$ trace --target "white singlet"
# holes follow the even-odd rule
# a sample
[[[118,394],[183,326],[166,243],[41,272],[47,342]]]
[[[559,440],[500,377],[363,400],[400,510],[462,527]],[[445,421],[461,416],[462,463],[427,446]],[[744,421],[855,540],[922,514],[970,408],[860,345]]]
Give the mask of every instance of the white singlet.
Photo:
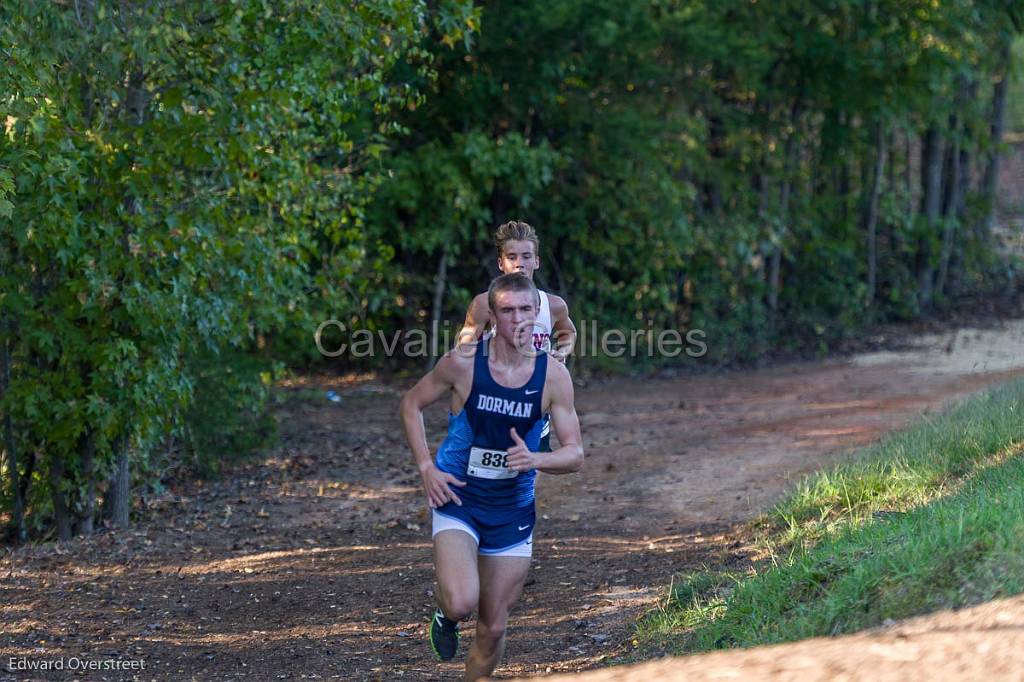
[[[537,350],[550,350],[550,336],[552,329],[552,323],[549,299],[547,292],[539,290],[540,298],[540,307],[537,319],[535,323],[533,334],[534,345]]]

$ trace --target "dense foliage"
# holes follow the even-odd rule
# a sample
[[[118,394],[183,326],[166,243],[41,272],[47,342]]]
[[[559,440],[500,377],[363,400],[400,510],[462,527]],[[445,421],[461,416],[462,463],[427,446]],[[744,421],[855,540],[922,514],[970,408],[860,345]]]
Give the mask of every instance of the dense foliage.
[[[1014,38],[1024,23],[1019,3],[1004,1],[782,0],[520,1],[417,0],[188,2],[68,0],[49,3],[14,1],[0,7],[0,320],[4,434],[0,504],[17,536],[55,526],[59,537],[89,532],[101,514],[126,524],[134,493],[154,487],[173,466],[215,471],[223,457],[260,443],[273,428],[262,415],[267,393],[281,367],[322,362],[311,337],[319,322],[335,318],[349,331],[392,333],[460,319],[470,298],[494,273],[490,230],[508,218],[526,219],[542,233],[540,283],[568,299],[574,318],[608,328],[703,330],[712,359],[756,356],[781,344],[822,347],[870,320],[924,314],[959,293],[1006,285],[1006,269],[993,255],[990,218]],[[418,361],[346,353],[331,366],[375,368]]]
[[[420,92],[387,77],[399,62],[427,80],[431,55],[420,46],[441,37],[452,46],[474,25],[475,12],[468,2],[429,3],[418,0],[375,0],[364,2],[153,2],[8,2],[0,12],[5,133],[0,150],[2,321],[4,331],[5,505],[20,536],[27,524],[55,521],[59,537],[91,532],[101,498],[113,519],[127,523],[130,474],[145,485],[159,480],[162,470],[191,458],[210,469],[224,450],[211,449],[259,407],[279,359],[265,351],[264,337],[306,323],[307,301],[319,284],[325,293],[363,258],[358,233],[367,196],[381,173],[379,159],[398,129],[391,112],[419,101]]]
[[[449,258],[447,316],[457,315],[469,291],[480,290],[494,269],[488,236],[495,224],[521,216],[538,227],[542,240],[540,281],[567,299],[577,318],[599,321],[600,327],[700,328],[707,332],[709,353],[719,359],[755,356],[783,343],[818,349],[870,320],[924,314],[959,293],[1006,285],[991,258],[989,209],[992,201],[993,129],[1000,126],[1012,40],[1024,26],[1024,9],[1010,2],[787,1],[781,2],[666,0],[644,3],[557,1],[485,3],[480,35],[470,51],[444,53],[427,103],[403,117],[411,132],[391,160],[395,173],[375,199],[369,229],[386,243],[399,245],[392,284],[406,304],[399,310],[362,309],[359,315],[402,328],[425,318],[432,307],[439,258]]]

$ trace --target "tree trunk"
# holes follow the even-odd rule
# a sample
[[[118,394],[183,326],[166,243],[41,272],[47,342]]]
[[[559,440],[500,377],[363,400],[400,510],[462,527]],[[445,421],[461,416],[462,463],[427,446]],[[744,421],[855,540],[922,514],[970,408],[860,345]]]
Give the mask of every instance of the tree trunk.
[[[970,190],[972,156],[969,148],[969,144],[963,144],[960,149],[960,181],[956,196],[957,200],[955,207],[954,214],[958,220],[962,220],[966,214],[966,198]]]
[[[877,123],[876,138],[876,161],[871,181],[871,186],[865,222],[868,246],[868,265],[866,302],[868,306],[873,305],[877,284],[877,225],[879,202],[881,191],[882,179],[885,168],[887,149],[885,131],[881,120]]]
[[[837,193],[839,200],[841,221],[845,224],[850,218],[850,198],[852,186],[851,161],[845,145],[839,149],[837,172]],[[846,131],[850,126],[850,115],[844,110],[840,110],[838,119],[839,125]]]
[[[956,195],[956,201],[953,215],[961,232],[960,236],[954,242],[950,258],[948,278],[946,282],[946,287],[950,292],[954,292],[959,288],[959,284],[962,280],[965,258],[966,235],[963,231],[966,226],[966,200],[970,191],[972,155],[969,148],[972,144],[972,140],[966,139],[961,143],[960,154],[960,180]]]
[[[949,194],[946,200],[946,207],[943,214],[943,236],[938,275],[935,287],[935,296],[942,296],[946,285],[950,260],[954,244],[957,221],[955,208],[959,201],[957,196],[960,186],[960,152],[958,144],[952,142],[947,154],[951,156],[949,172],[951,176],[949,180],[950,185]]]
[[[23,542],[28,538],[24,520],[24,497],[19,465],[13,420],[10,410],[5,410],[3,417],[3,448],[6,454],[7,465],[9,473],[12,502],[10,526],[10,536],[17,542]],[[0,330],[3,334],[3,341],[0,353],[0,395],[7,396],[10,386],[12,341],[14,337],[14,325],[5,315],[0,321]],[[0,273],[6,272],[7,264],[6,252],[4,260],[0,264],[4,268]],[[0,479],[0,489],[4,483]]]
[[[783,245],[779,244],[774,247],[771,255],[769,273],[769,308],[773,311],[777,311],[779,298],[781,291],[781,268],[782,246]]]
[[[989,155],[982,183],[982,196],[986,210],[978,231],[978,235],[983,244],[990,241],[995,214],[995,201],[998,188],[998,178],[1001,152],[1000,147],[1004,132],[1006,115],[1007,93],[1010,79],[1009,74],[1011,58],[1011,44],[1008,39],[1001,48],[999,59],[999,73],[993,89],[993,99],[990,122],[991,151]]]
[[[773,311],[777,311],[779,299],[781,292],[781,262],[788,230],[786,226],[790,218],[788,208],[792,191],[793,179],[796,164],[798,124],[802,111],[801,102],[795,101],[791,110],[791,129],[786,141],[783,180],[779,200],[779,217],[783,226],[778,236],[778,242],[772,252],[769,275],[769,308]]]
[[[57,455],[50,458],[49,476],[57,535],[59,541],[70,541],[72,537],[72,518],[67,503],[67,499],[63,491],[63,486],[65,470],[63,460]]]
[[[128,423],[126,419],[123,432],[117,443],[117,468],[105,496],[104,506],[109,508],[110,519],[114,526],[121,528],[128,528],[130,524],[130,445],[131,441],[128,432]],[[135,125],[140,126],[144,125],[149,97],[145,88],[145,73],[141,60],[137,59],[130,77],[127,109],[134,120]],[[139,211],[139,204],[136,197],[130,194],[125,199],[125,210],[128,215],[136,215]],[[129,237],[131,233],[130,224],[126,223],[122,243],[126,255],[130,254]]]
[[[758,203],[757,216],[759,221],[770,234],[772,229],[768,218],[771,184],[768,180],[769,170],[767,160],[762,161],[763,171],[757,175],[756,183],[758,194]],[[760,256],[760,261],[757,266],[758,276],[761,282],[766,285],[770,284],[769,268],[765,266],[772,261],[774,249],[766,251],[763,246],[759,244],[758,249]]]
[[[129,447],[130,439],[123,436],[120,440],[120,446],[117,458],[117,469],[114,476],[112,488],[107,493],[111,496],[110,513],[111,522],[118,528],[128,528],[130,524],[130,488]]]
[[[450,240],[445,240],[438,266],[433,301],[431,319],[431,347],[426,360],[426,371],[430,371],[433,367],[436,360],[436,352],[438,341],[437,336],[443,311],[442,307],[447,283],[447,271],[450,248]]]
[[[912,224],[915,215],[914,200],[914,187],[912,167],[913,149],[913,132],[909,126],[906,128],[905,145],[904,183],[906,194],[906,208],[905,213],[908,224]]]
[[[971,185],[976,174],[971,172],[974,161],[971,150],[977,146],[977,127],[968,116],[964,122],[960,147],[960,180],[956,195],[957,200],[954,209],[954,214],[962,226],[966,213],[966,200],[971,190]],[[965,104],[976,101],[978,92],[979,82],[976,78],[970,78],[965,91]],[[964,243],[961,238],[960,243]]]
[[[12,498],[12,512],[10,530],[10,536],[17,542],[24,542],[27,538],[27,533],[24,521],[24,499],[18,461],[12,416],[9,410],[4,412],[3,423],[3,443],[10,479],[10,487]],[[8,393],[10,382],[10,340],[9,336],[4,339],[0,361],[0,389],[5,397]],[[8,326],[4,324],[5,332]]]
[[[922,212],[925,217],[927,233],[919,243],[917,263],[918,287],[918,304],[921,311],[930,310],[934,297],[934,271],[932,263],[932,236],[938,228],[941,212],[941,200],[943,157],[941,141],[936,125],[931,124],[926,132],[922,150],[922,179],[923,185]]]
[[[943,185],[943,236],[938,275],[934,292],[938,297],[943,295],[947,280],[950,260],[956,236],[957,216],[957,208],[961,202],[958,196],[962,185],[961,178],[961,164],[960,123],[954,114],[950,119],[950,128],[953,138],[947,145],[944,164],[945,174]]]
[[[904,214],[907,222],[913,219],[913,179],[911,169],[912,150],[911,131],[909,127],[903,127],[902,145],[897,146],[897,142],[900,138],[894,134],[891,150],[890,169],[893,174],[893,183],[890,188],[895,191],[897,187],[896,171],[894,170],[897,164],[897,156],[902,150],[902,173],[901,180],[905,198],[906,206]],[[888,222],[889,232],[888,248],[891,255],[895,258],[904,251],[904,227],[905,221],[892,220]]]
[[[896,131],[891,129],[887,137],[886,148],[892,150],[893,157],[892,161],[888,166],[888,188],[893,192],[897,186],[896,181],[896,165],[895,161],[896,139]]]
[[[96,497],[95,464],[95,439],[93,433],[88,430],[79,438],[79,451],[81,460],[81,476],[85,484],[83,499],[79,500],[77,506],[77,535],[91,535],[94,531],[95,501]]]

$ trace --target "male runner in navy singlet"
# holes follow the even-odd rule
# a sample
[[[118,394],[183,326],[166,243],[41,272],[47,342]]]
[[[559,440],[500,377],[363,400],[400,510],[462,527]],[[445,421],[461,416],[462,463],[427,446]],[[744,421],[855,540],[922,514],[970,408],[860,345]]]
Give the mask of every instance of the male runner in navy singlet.
[[[466,661],[465,680],[476,680],[491,674],[502,654],[509,611],[520,595],[529,568],[535,519],[534,482],[537,470],[553,474],[573,473],[581,468],[584,457],[572,383],[565,366],[532,349],[532,329],[539,305],[538,291],[526,275],[513,273],[496,277],[487,293],[496,333],[478,342],[461,343],[446,356],[402,398],[401,413],[404,430],[421,475],[428,504],[432,509],[435,570],[439,606],[430,625],[430,642],[441,661],[453,659],[458,647],[458,622],[478,611],[476,635]],[[448,394],[451,402],[448,433],[433,462],[426,440],[422,410]],[[561,447],[551,452],[537,452],[545,413],[550,413]]]
[[[577,336],[577,330],[570,316],[565,300],[558,296],[538,289],[540,301],[533,329],[533,343],[536,350],[546,350],[550,357],[564,363],[573,350]],[[494,241],[497,253],[497,266],[502,273],[521,272],[533,281],[535,271],[540,269],[539,238],[534,228],[526,222],[514,220],[500,225],[495,232]],[[474,297],[467,311],[463,327],[458,336],[458,340],[471,341],[481,338],[492,321],[488,300],[488,291]],[[546,423],[541,439],[540,451],[550,451],[550,424]]]

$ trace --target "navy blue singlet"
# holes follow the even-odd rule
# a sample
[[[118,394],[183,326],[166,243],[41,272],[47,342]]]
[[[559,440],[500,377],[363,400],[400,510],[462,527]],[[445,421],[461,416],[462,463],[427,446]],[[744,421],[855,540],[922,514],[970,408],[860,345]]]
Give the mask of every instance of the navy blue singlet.
[[[504,453],[515,444],[509,431],[513,426],[531,451],[538,451],[544,423],[542,402],[548,357],[543,351],[535,357],[533,374],[524,386],[509,389],[494,381],[489,370],[487,350],[490,339],[480,341],[475,355],[472,389],[463,409],[458,415],[449,415],[448,435],[439,448],[436,460],[436,467],[467,483],[465,487],[453,488],[465,505],[501,510],[518,508],[533,504],[536,471],[518,473],[508,470],[504,462]]]

